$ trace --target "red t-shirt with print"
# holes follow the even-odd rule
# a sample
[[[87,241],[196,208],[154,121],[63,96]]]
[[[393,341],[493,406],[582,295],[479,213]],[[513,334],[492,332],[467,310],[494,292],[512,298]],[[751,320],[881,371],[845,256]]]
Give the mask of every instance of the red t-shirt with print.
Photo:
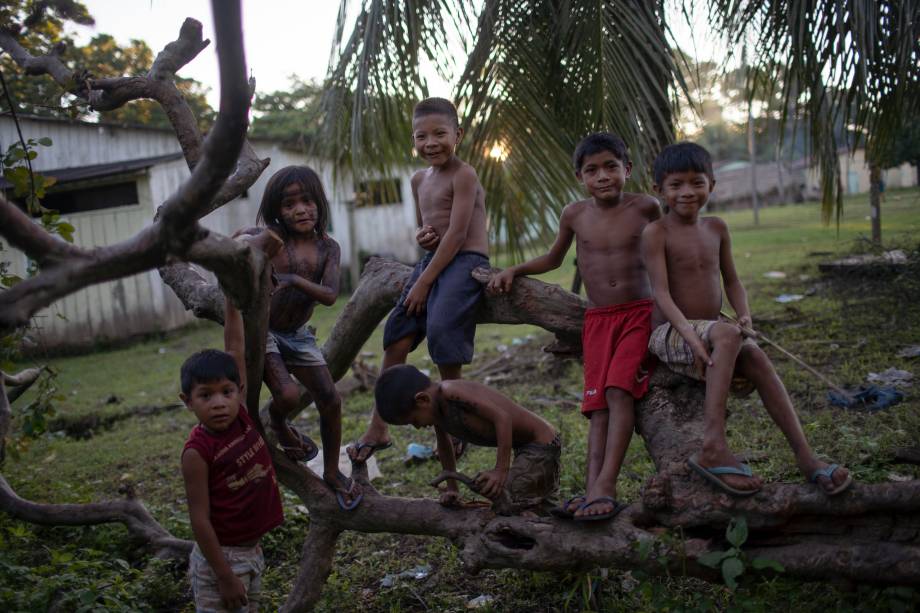
[[[281,501],[276,476],[265,441],[254,425],[245,408],[241,405],[238,417],[226,431],[214,433],[200,424],[193,428],[183,450],[195,449],[208,465],[208,484],[211,522],[221,545],[231,546],[254,541],[283,522]]]

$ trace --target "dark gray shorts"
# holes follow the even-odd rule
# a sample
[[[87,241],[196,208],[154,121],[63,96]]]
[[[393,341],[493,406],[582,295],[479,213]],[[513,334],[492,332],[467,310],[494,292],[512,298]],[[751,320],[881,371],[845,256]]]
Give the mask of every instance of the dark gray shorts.
[[[269,330],[266,345],[266,354],[275,353],[280,355],[286,366],[291,367],[305,367],[322,366],[326,364],[324,357],[316,342],[316,337],[306,324],[293,332],[281,332]]]
[[[384,349],[399,340],[408,336],[413,336],[412,350],[416,348],[427,335],[429,353],[433,362],[440,365],[469,364],[473,356],[475,331],[474,312],[483,292],[483,285],[471,277],[471,273],[476,267],[489,267],[488,257],[478,252],[464,251],[458,253],[438,277],[430,290],[425,311],[420,315],[408,316],[403,303],[414,284],[432,258],[432,253],[427,254],[415,267],[396,305],[386,322],[384,334]]]

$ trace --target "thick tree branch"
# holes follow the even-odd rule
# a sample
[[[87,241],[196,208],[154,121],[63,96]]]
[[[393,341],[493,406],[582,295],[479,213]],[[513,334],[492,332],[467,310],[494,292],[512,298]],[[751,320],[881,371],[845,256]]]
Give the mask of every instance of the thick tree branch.
[[[48,74],[65,90],[78,95],[77,82],[74,77],[74,73],[61,62],[60,56],[64,49],[63,42],[56,45],[49,54],[42,56],[33,56],[21,46],[14,34],[4,28],[0,28],[0,48],[7,52],[15,62],[23,68],[26,74],[35,76],[43,74]]]
[[[132,535],[144,542],[155,552],[158,557],[184,559],[189,555],[193,542],[175,538],[156,521],[142,504],[133,498],[121,500],[84,504],[41,504],[28,501],[19,497],[4,478],[0,475],[0,509],[15,518],[32,523],[44,525],[69,525],[74,526],[118,522],[123,523]]]
[[[281,610],[284,613],[298,613],[311,611],[322,594],[322,590],[331,569],[337,541],[340,531],[330,527],[318,521],[312,521],[303,547],[300,564],[300,569],[284,605]]]
[[[86,255],[85,251],[61,239],[50,234],[30,219],[28,215],[8,200],[0,192],[0,233],[8,242],[11,246],[22,251],[30,258],[36,261],[40,267],[74,258],[80,258]]]

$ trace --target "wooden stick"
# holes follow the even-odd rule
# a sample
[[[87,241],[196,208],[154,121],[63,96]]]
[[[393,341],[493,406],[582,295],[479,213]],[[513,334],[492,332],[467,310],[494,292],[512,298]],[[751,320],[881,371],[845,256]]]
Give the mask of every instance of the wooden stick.
[[[784,355],[804,368],[823,382],[833,390],[842,395],[850,401],[854,400],[853,395],[840,387],[819,371],[808,364],[804,361],[761,333],[750,328],[746,328],[742,326],[742,333],[748,336],[762,341],[770,345],[779,351]],[[735,318],[721,310],[720,314],[725,318],[735,323],[740,325],[740,322]]]

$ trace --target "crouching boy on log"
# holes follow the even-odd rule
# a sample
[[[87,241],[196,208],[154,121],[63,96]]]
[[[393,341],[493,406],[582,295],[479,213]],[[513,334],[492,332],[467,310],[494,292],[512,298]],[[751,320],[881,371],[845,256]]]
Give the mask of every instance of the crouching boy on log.
[[[572,241],[576,239],[578,268],[584,282],[589,304],[585,317],[582,338],[584,354],[584,391],[582,411],[590,420],[588,447],[586,493],[570,499],[552,514],[581,521],[610,519],[626,506],[616,500],[616,482],[635,425],[634,402],[645,394],[648,386],[648,372],[644,365],[651,326],[652,303],[648,278],[640,257],[639,240],[645,225],[661,216],[658,202],[649,195],[623,192],[623,187],[632,170],[625,143],[618,136],[598,132],[583,139],[574,153],[575,174],[590,194],[590,198],[569,204],[562,212],[557,239],[547,254],[503,271],[489,282],[489,291],[508,292],[516,275],[538,274],[559,268]]]
[[[475,328],[474,312],[483,292],[483,286],[470,276],[473,269],[489,265],[484,191],[473,168],[454,154],[463,134],[454,105],[443,98],[428,98],[415,105],[413,120],[413,138],[415,150],[429,167],[414,173],[411,182],[418,226],[416,239],[420,246],[429,252],[415,267],[385,325],[383,370],[406,362],[408,354],[427,336],[430,357],[437,366],[442,380],[459,379],[463,365],[472,362]],[[367,432],[347,450],[354,462],[364,462],[374,451],[391,447],[387,426],[375,410]],[[455,442],[449,450],[439,446],[439,453],[462,453],[463,443]]]
[[[200,611],[258,611],[261,577],[265,565],[259,541],[262,535],[283,522],[281,499],[275,473],[266,443],[242,404],[246,382],[243,323],[240,312],[227,299],[224,332],[226,352],[211,349],[198,352],[187,359],[181,369],[181,399],[199,420],[184,446],[181,463],[195,545],[190,556],[189,573],[196,609]]]
[[[667,321],[652,331],[649,347],[670,369],[705,382],[704,437],[701,451],[687,460],[689,467],[717,488],[734,496],[749,496],[761,490],[763,481],[729,451],[725,433],[726,402],[733,375],[738,375],[750,381],[757,390],[768,413],[789,441],[801,473],[827,495],[838,495],[850,486],[852,479],[846,468],[819,460],[809,446],[787,392],[768,357],[744,331],[750,332],[752,321],[745,290],[736,272],[732,256],[729,231],[724,221],[716,217],[700,217],[700,211],[707,203],[715,184],[710,156],[704,147],[687,142],[665,147],[654,163],[655,188],[670,210],[661,220],[649,225],[643,232],[642,250],[657,305]],[[721,276],[727,297],[741,325],[720,318],[722,299]]]
[[[498,448],[495,468],[478,474],[474,480],[483,495],[496,500],[505,490],[510,498],[513,512],[545,514],[554,506],[559,484],[561,445],[559,435],[549,423],[489,387],[473,381],[451,380],[436,383],[412,365],[400,365],[384,370],[375,386],[375,400],[379,416],[388,424],[411,425],[417,428],[434,426],[439,448],[450,448],[449,435],[473,444]],[[449,479],[439,501],[447,507],[459,503],[457,484]],[[453,454],[438,454],[445,471],[456,471]]]

